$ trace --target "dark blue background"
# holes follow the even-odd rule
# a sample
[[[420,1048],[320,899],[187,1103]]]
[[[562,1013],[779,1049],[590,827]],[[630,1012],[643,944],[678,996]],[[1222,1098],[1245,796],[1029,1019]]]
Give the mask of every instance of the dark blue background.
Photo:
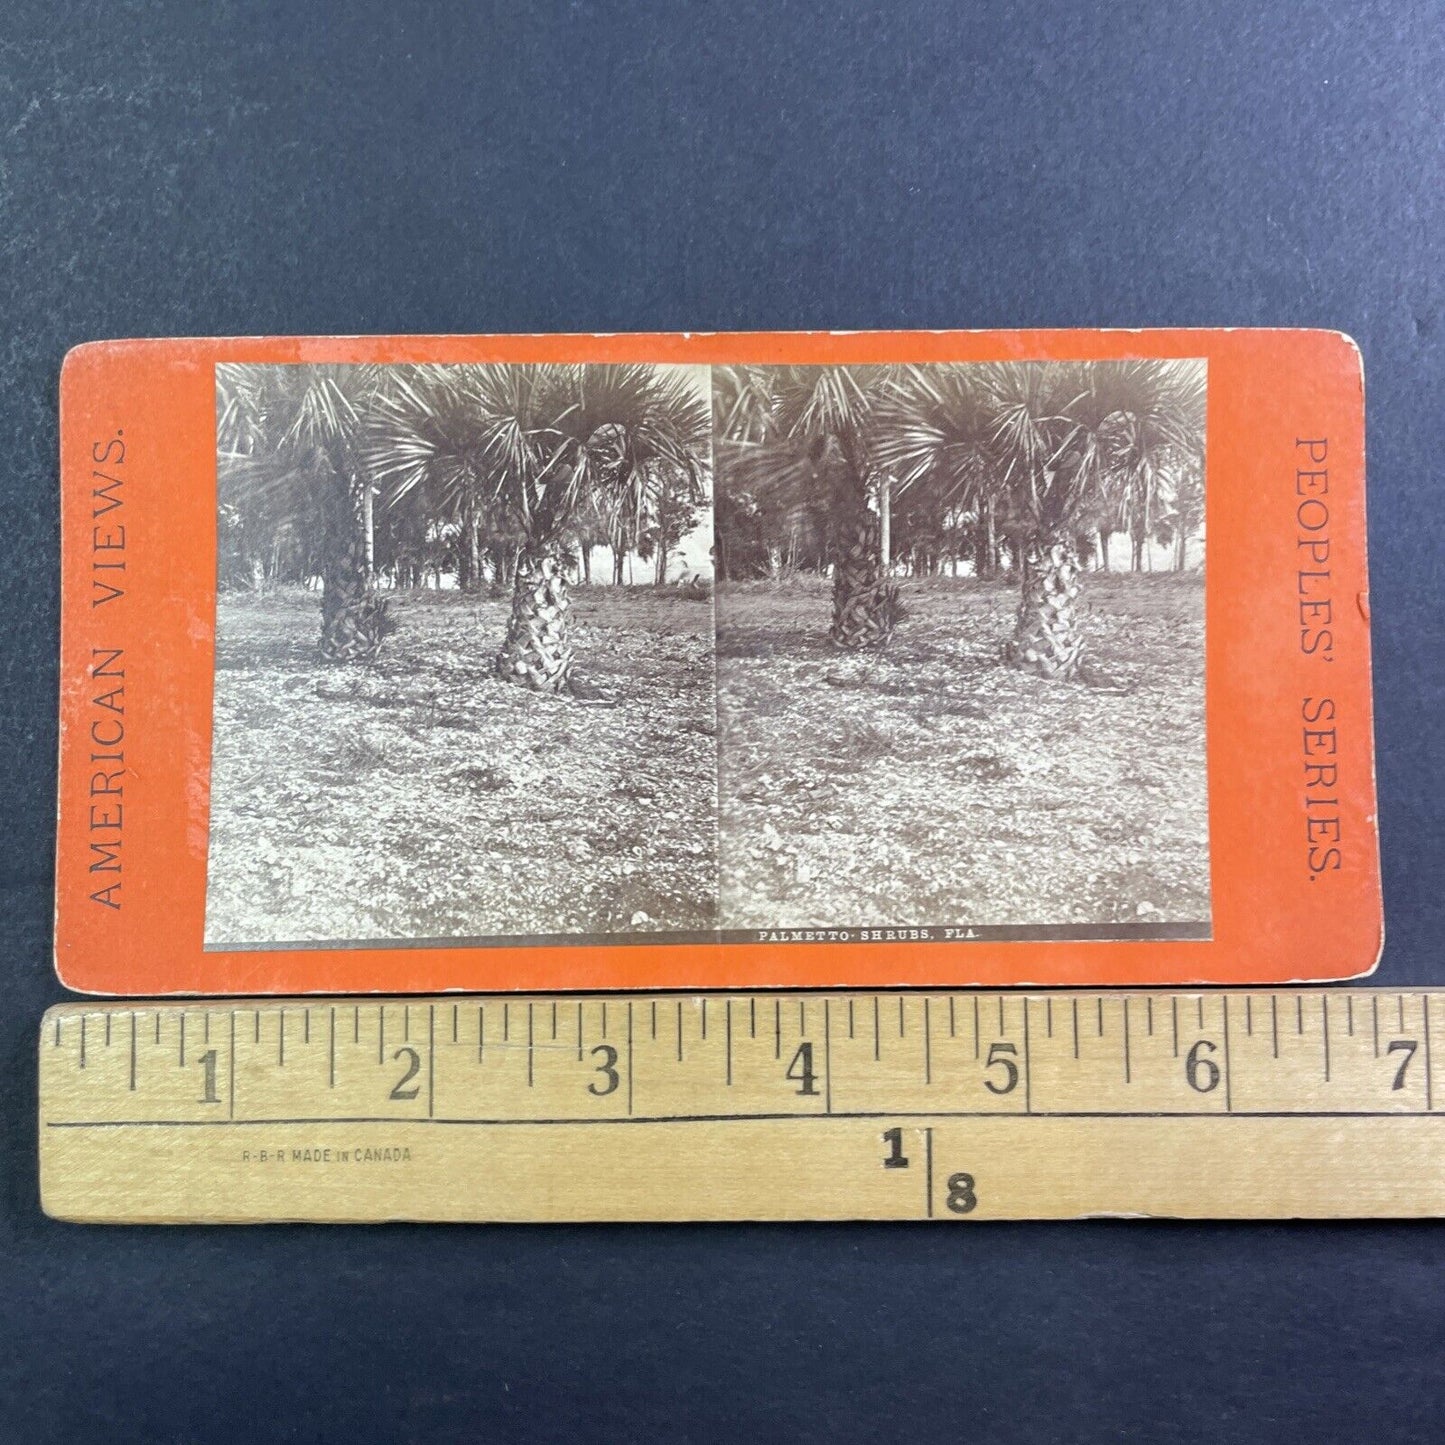
[[[1445,300],[1445,25],[1437,3],[991,3],[471,4],[413,14],[411,4],[10,4],[0,16],[0,669],[4,1009],[0,1009],[0,1438],[38,1440],[656,1438],[1232,1441],[1440,1438],[1445,1252],[1432,1225],[428,1229],[100,1230],[49,1224],[36,1208],[33,1046],[41,1009],[62,996],[49,962],[57,612],[56,383],[63,351],[89,338],[179,334],[1050,325],[1311,325],[1349,330],[1367,360],[1378,744],[1389,941],[1379,983],[1442,983],[1442,304]],[[1343,1199],[1362,1165],[1341,1157]]]

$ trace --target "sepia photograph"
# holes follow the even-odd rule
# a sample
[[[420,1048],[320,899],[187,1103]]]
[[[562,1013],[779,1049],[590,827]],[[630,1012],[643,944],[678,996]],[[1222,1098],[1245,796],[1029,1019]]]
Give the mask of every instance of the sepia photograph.
[[[216,368],[218,575],[206,946],[212,950],[344,944],[777,938],[827,931],[900,930],[899,938],[1209,938],[1211,918],[1204,700],[1205,364],[1195,359],[844,366],[511,365],[224,365]]]
[[[1204,690],[1205,362],[1154,360],[714,368],[721,928],[779,934],[820,929],[923,929],[922,937],[1209,937],[1211,917]]]
[[[717,791],[709,368],[683,365],[232,365],[217,366],[217,603],[205,947],[215,950],[317,945],[710,935],[717,922]]]

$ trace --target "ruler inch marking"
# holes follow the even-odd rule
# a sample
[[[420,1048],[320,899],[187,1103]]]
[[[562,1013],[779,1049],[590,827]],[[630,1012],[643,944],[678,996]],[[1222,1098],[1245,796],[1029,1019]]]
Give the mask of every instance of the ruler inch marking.
[[[1232,1112],[1232,1075],[1229,1020],[1229,994],[1225,992],[1222,996],[1222,1015],[1225,1088],[1225,1110],[1227,1114]]]
[[[825,1084],[825,1114],[832,1115],[831,1040],[830,997],[826,994],[823,999],[824,1007]]]
[[[928,1126],[924,1129],[926,1166],[925,1175],[925,1217],[930,1219],[934,1217],[933,1160],[933,1128]]]
[[[1023,997],[1023,1030],[1024,1054],[1025,1114],[1032,1114],[1031,1087],[1032,1066],[1029,1011],[1029,997],[1026,993]]]
[[[924,1079],[925,1085],[931,1085],[932,1081],[931,1056],[931,1034],[930,1001],[926,995],[924,1001]]]
[[[1426,992],[1421,994],[1425,1056],[1426,1108],[1427,1114],[1433,1111],[1431,1052],[1431,1040],[1429,1010],[1429,994]]]

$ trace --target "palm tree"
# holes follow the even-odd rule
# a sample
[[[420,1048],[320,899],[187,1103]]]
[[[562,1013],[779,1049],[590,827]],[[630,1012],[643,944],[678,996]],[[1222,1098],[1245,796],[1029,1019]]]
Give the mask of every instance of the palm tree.
[[[398,377],[393,394],[381,401],[369,453],[376,472],[397,498],[424,484],[440,496],[469,495],[500,510],[525,538],[515,571],[512,610],[507,635],[495,661],[499,678],[540,691],[567,691],[571,673],[569,574],[572,556],[568,532],[589,500],[610,518],[644,515],[662,466],[684,469],[700,488],[705,484],[710,433],[707,407],[684,368],[644,365],[482,365],[418,367]]]
[[[1185,571],[1188,541],[1198,533],[1204,521],[1203,456],[1181,455],[1170,469],[1167,491],[1163,499],[1161,513],[1155,520],[1159,539],[1173,544],[1173,571]]]
[[[911,368],[893,384],[879,412],[876,454],[902,476],[948,496],[1001,502],[1016,535],[1022,589],[1014,631],[1003,649],[1006,661],[1045,677],[1073,675],[1084,646],[1078,610],[1081,571],[1075,534],[1102,513],[1117,515],[1121,505],[1146,506],[1157,495],[1170,458],[1199,454],[1204,426],[1204,367],[1195,361],[1130,360],[1082,363],[999,363]]]
[[[1026,527],[1022,540],[1022,592],[1014,634],[1004,648],[1007,661],[1043,676],[1071,676],[1078,667],[1084,643],[1077,607],[1081,571],[1073,535],[1090,510],[1107,505],[1111,492],[1147,496],[1153,491],[1166,457],[1174,451],[1198,452],[1203,439],[1205,376],[1202,362],[1137,360],[990,368],[987,379],[996,415],[995,436],[1011,497]]]
[[[373,657],[390,629],[386,602],[376,597],[372,587],[370,512],[372,484],[363,455],[367,419],[384,383],[384,368],[363,364],[251,365],[217,367],[218,451],[221,474],[243,488],[271,498],[283,514],[314,510],[321,523],[322,624],[319,650],[326,661],[347,661]]]
[[[718,427],[720,471],[726,467],[730,492],[770,496],[777,506],[823,505],[827,519],[828,553],[833,569],[833,610],[830,640],[841,648],[855,649],[885,646],[902,612],[896,585],[891,582],[882,556],[879,517],[868,503],[884,482],[872,455],[874,414],[889,384],[889,369],[878,366],[714,367],[714,413]]]
[[[913,511],[939,519],[968,512],[977,518],[974,538],[975,570],[978,577],[992,576],[996,566],[995,515],[1007,500],[1000,478],[992,434],[994,420],[987,391],[972,366],[909,366],[893,377],[878,406],[874,421],[874,451],[879,464],[895,476],[899,493],[911,492]]]

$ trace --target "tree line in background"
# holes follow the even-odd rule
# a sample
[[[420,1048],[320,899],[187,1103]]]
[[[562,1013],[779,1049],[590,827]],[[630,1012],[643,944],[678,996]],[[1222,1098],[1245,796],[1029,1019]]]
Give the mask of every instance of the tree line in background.
[[[610,546],[616,583],[629,556],[655,560],[655,579],[665,580],[668,556],[697,521],[716,465],[715,557],[719,579],[761,578],[787,568],[832,573],[832,643],[847,650],[885,646],[903,614],[896,574],[929,575],[961,562],[979,578],[1016,577],[1021,594],[1005,660],[1047,677],[1073,674],[1084,646],[1077,604],[1085,564],[1108,566],[1110,536],[1127,534],[1136,570],[1154,543],[1172,545],[1177,569],[1203,524],[1205,366],[1199,360],[713,367],[711,407],[689,368],[645,365],[231,365],[217,368],[220,585],[321,579],[321,656],[333,662],[372,657],[394,624],[384,592],[453,574],[462,588],[511,587],[512,615],[495,663],[499,677],[540,690],[566,690],[571,674],[568,584],[576,570],[588,581],[593,546]]]
[[[495,660],[499,677],[539,690],[565,691],[571,675],[569,576],[576,568],[589,580],[592,548],[611,547],[615,582],[631,554],[655,563],[655,580],[665,581],[668,555],[695,524],[710,491],[710,410],[687,368],[645,365],[237,365],[217,369],[219,553],[221,587],[322,580],[320,654],[330,662],[371,658],[395,623],[381,589],[417,587],[451,572],[463,590],[510,585],[513,601],[508,631]]]
[[[1013,575],[1021,585],[1016,625],[1004,648],[1005,660],[1044,676],[1070,676],[1084,647],[1077,604],[1084,564],[1108,567],[1110,537],[1128,535],[1134,569],[1143,566],[1150,542],[1173,546],[1175,569],[1184,569],[1188,541],[1200,533],[1204,516],[1205,365],[1192,359],[824,367],[739,365],[713,368],[718,580],[765,577],[787,569],[831,571],[834,586],[831,640],[844,649],[885,646],[902,613],[895,574],[930,575],[962,563],[979,578]]]

